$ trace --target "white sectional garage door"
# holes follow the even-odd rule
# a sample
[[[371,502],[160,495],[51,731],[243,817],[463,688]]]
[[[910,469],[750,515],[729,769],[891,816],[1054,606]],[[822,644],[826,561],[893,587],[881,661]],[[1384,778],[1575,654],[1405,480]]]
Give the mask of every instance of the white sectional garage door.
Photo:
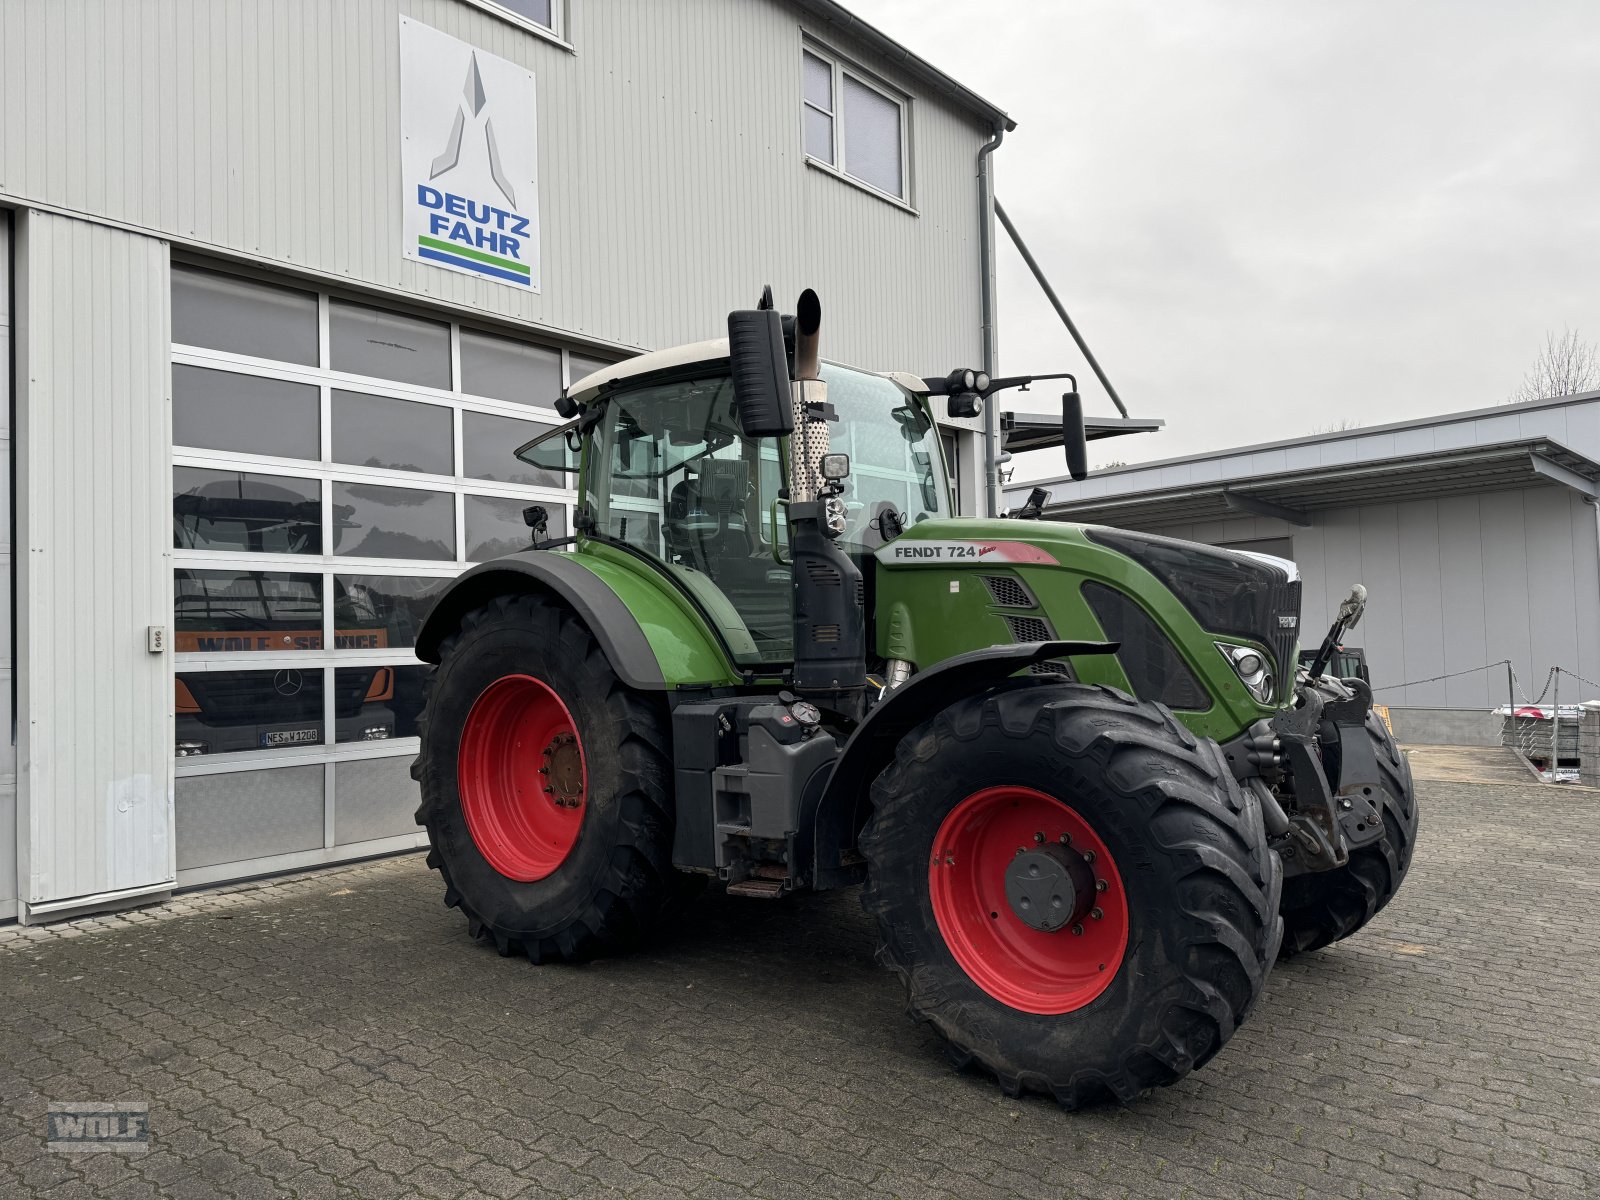
[[[549,508],[551,537],[566,534],[571,498],[566,477],[539,472],[517,460],[511,451],[558,420],[551,406],[564,383],[599,365],[571,353],[415,310],[405,311],[195,264],[173,264],[173,397],[175,822],[178,884],[186,886],[418,845],[415,784],[408,778],[426,670],[411,653],[417,628],[438,592],[466,566],[529,545],[521,510],[535,502]]]

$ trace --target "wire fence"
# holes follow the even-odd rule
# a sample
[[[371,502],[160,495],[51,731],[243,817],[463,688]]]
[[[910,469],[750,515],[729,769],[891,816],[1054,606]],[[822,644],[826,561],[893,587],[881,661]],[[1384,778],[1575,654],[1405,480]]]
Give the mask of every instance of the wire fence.
[[[1503,668],[1507,676],[1506,703],[1494,711],[1502,717],[1502,744],[1517,751],[1548,779],[1562,783],[1579,779],[1579,765],[1587,749],[1589,758],[1600,759],[1600,739],[1583,732],[1584,709],[1577,701],[1577,694],[1569,689],[1567,704],[1561,700],[1563,678],[1595,690],[1594,699],[1600,699],[1600,684],[1566,668],[1557,666],[1549,667],[1537,695],[1530,696],[1510,659],[1501,659],[1463,670],[1374,688],[1374,694],[1425,684],[1434,683]],[[1598,768],[1593,763],[1587,776]]]

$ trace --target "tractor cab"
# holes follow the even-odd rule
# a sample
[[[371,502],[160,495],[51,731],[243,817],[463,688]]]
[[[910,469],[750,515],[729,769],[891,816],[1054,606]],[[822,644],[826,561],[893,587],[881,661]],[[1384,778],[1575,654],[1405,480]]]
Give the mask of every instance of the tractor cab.
[[[540,469],[579,473],[582,537],[645,559],[710,618],[734,663],[757,672],[782,669],[794,660],[794,574],[789,525],[791,469],[784,438],[748,435],[741,425],[727,339],[651,354],[603,369],[571,385],[564,399],[575,417],[518,450],[519,457]],[[837,547],[862,571],[870,594],[871,557],[896,531],[952,512],[952,500],[938,432],[926,399],[895,378],[825,362],[818,367],[831,407],[830,452],[847,456],[850,474],[839,495]]]

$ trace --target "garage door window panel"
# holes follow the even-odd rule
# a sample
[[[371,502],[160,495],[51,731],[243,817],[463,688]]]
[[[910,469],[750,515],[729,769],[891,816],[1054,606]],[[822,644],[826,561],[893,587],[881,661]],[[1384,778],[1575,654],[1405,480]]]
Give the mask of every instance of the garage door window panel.
[[[259,455],[314,460],[320,459],[320,400],[318,387],[286,380],[179,364],[172,365],[173,440],[176,445]]]
[[[551,409],[562,388],[562,368],[560,351],[464,328],[460,332],[461,390],[469,394]]]
[[[455,560],[454,499],[450,493],[336,481],[333,485],[334,554],[351,557]]]
[[[467,410],[462,413],[463,472],[469,478],[560,489],[566,487],[566,477],[561,473],[540,469],[517,457],[514,451],[552,428],[550,424],[527,421]]]
[[[315,366],[319,360],[318,299],[315,293],[176,264],[172,271],[172,331],[174,343],[289,363]]]
[[[336,389],[332,394],[331,429],[332,461],[358,466],[442,475],[454,475],[452,413],[448,407]]]
[[[466,496],[465,502],[466,559],[476,562],[531,549],[532,531],[527,525],[523,515],[526,508],[539,502],[513,498]],[[553,539],[568,536],[565,507],[546,503],[548,538]]]
[[[322,669],[311,666],[286,665],[272,670],[212,671],[178,671],[175,676],[176,739],[180,757],[275,750],[323,743],[325,725]]]
[[[329,303],[330,366],[337,371],[398,381],[443,390],[451,388],[450,325],[333,298]]]
[[[370,742],[418,736],[417,720],[422,709],[429,668],[421,665],[364,665],[335,669],[336,742]]]
[[[414,646],[417,634],[433,604],[451,582],[449,577],[362,575],[335,575],[334,580],[335,625],[338,630],[373,631],[376,636],[371,646],[361,645],[344,638],[336,639],[336,649],[347,650],[368,648],[405,649]]]
[[[315,574],[227,569],[219,570],[179,570],[175,572],[174,650],[179,654],[264,653],[322,649],[323,637],[322,576]]]
[[[252,553],[321,555],[322,551],[321,487],[317,481],[303,478],[183,466],[174,467],[174,545],[176,549]]]
[[[568,357],[569,366],[568,383],[576,383],[591,375],[601,371],[608,366],[614,365],[614,360],[590,357],[574,352],[569,352]]]

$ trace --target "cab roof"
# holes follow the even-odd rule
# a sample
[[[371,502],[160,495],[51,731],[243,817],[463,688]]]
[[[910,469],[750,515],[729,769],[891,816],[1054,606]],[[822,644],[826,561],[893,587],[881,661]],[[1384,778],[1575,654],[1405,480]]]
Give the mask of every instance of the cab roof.
[[[660,371],[704,363],[709,365],[726,362],[730,356],[728,338],[720,338],[645,353],[608,365],[569,384],[566,395],[572,400],[581,404],[593,399],[601,389],[613,383]]]
[[[580,404],[586,404],[602,390],[615,383],[659,372],[702,364],[721,367],[730,357],[728,338],[702,341],[645,353],[601,368],[573,382],[566,391],[568,398]],[[903,372],[871,372],[892,380],[911,392],[926,392],[926,387],[921,379]]]

